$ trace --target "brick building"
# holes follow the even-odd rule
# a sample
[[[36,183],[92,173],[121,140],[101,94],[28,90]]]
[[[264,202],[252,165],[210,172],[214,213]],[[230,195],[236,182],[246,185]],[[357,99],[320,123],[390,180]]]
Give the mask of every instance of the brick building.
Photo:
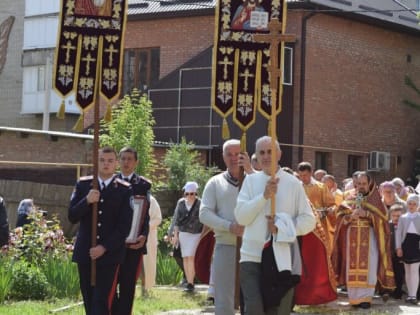
[[[410,176],[414,165],[415,151],[420,145],[419,140],[413,134],[413,128],[420,120],[420,113],[402,104],[403,99],[417,97],[403,82],[406,74],[420,85],[420,29],[417,18],[413,10],[417,4],[408,0],[404,6],[400,1],[291,1],[289,5],[287,32],[295,34],[297,41],[289,47],[291,51],[288,65],[292,72],[291,83],[285,87],[283,101],[285,108],[278,118],[278,135],[286,154],[281,164],[294,167],[302,160],[310,161],[316,168],[324,168],[341,179],[347,176],[357,169],[367,169],[370,151],[388,152],[384,158],[390,158],[389,169],[378,173],[378,180],[399,176],[405,179]],[[208,9],[200,2],[195,9],[201,13],[191,14],[190,6],[177,3],[170,15],[167,11],[169,4],[160,3],[161,12],[148,1],[138,1],[130,7],[129,31],[126,36],[126,48],[132,50],[160,50],[160,81],[137,86],[147,90],[152,101],[157,122],[155,130],[158,140],[166,141],[184,136],[198,144],[217,148],[212,160],[219,162],[216,155],[220,152],[221,138],[221,119],[215,114],[209,114],[210,102],[211,54],[209,47],[213,44],[214,12]],[[256,125],[247,133],[248,151],[252,153],[254,140],[266,132],[266,121],[258,118]],[[239,137],[240,133],[231,124],[234,136]]]

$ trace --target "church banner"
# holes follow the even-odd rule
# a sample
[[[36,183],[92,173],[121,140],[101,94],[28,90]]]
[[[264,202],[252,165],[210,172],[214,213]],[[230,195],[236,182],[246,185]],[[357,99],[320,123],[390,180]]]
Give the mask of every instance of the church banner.
[[[255,122],[257,109],[267,118],[271,115],[271,94],[269,73],[268,68],[270,60],[270,43],[258,42],[254,39],[255,34],[269,34],[268,25],[271,19],[278,19],[282,21],[284,0],[220,0],[216,12],[216,34],[213,54],[212,103],[213,109],[224,118],[232,114],[233,120],[244,132]],[[276,107],[277,114],[280,109],[277,102]]]
[[[125,29],[127,6],[127,0],[61,0],[60,25],[55,57],[54,88],[63,98],[75,90],[77,103],[84,112],[95,102],[95,86],[100,83],[99,91],[100,95],[109,101],[119,96],[121,88],[121,78],[123,58],[123,38]]]

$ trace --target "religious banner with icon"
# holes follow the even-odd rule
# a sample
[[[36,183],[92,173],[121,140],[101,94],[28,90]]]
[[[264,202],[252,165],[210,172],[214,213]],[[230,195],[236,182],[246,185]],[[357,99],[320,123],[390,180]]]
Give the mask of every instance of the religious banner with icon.
[[[277,19],[281,22],[283,18],[283,8],[285,0],[220,0],[216,12],[216,36],[213,54],[212,105],[215,111],[224,118],[222,135],[224,139],[229,138],[226,119],[232,113],[233,120],[241,129],[245,133],[247,129],[255,123],[257,109],[267,118],[271,115],[271,96],[269,68],[270,58],[270,43],[258,41],[254,38],[256,34],[269,34],[268,25],[272,19]],[[276,102],[276,114],[280,111],[280,102]]]
[[[125,29],[127,6],[127,0],[62,0],[61,6],[59,34],[55,57],[54,82],[54,89],[64,98],[71,92],[76,91],[76,101],[83,114],[95,101],[96,84],[100,84],[98,91],[108,102],[119,96],[121,88],[121,77],[123,61],[123,36]]]

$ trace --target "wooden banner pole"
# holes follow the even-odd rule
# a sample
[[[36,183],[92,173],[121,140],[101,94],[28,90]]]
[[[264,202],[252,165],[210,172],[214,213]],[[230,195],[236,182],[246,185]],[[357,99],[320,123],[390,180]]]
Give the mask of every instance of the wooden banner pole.
[[[100,73],[101,69],[101,54],[103,46],[103,39],[104,38],[100,37],[99,42],[99,47],[96,66],[96,75],[94,93],[95,93],[94,98],[94,127],[93,150],[93,174],[92,189],[98,189],[98,162],[99,140],[100,107],[100,95],[101,77]],[[94,247],[97,245],[97,232],[98,210],[98,203],[96,202],[92,204],[92,223],[91,246]],[[91,285],[94,286],[96,285],[96,260],[91,259]]]

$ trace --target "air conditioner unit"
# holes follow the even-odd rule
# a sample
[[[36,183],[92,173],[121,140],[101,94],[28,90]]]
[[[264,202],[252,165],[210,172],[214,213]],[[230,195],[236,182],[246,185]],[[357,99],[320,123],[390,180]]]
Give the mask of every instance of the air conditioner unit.
[[[372,151],[369,155],[369,170],[389,170],[390,168],[390,159],[391,157],[389,152]]]

